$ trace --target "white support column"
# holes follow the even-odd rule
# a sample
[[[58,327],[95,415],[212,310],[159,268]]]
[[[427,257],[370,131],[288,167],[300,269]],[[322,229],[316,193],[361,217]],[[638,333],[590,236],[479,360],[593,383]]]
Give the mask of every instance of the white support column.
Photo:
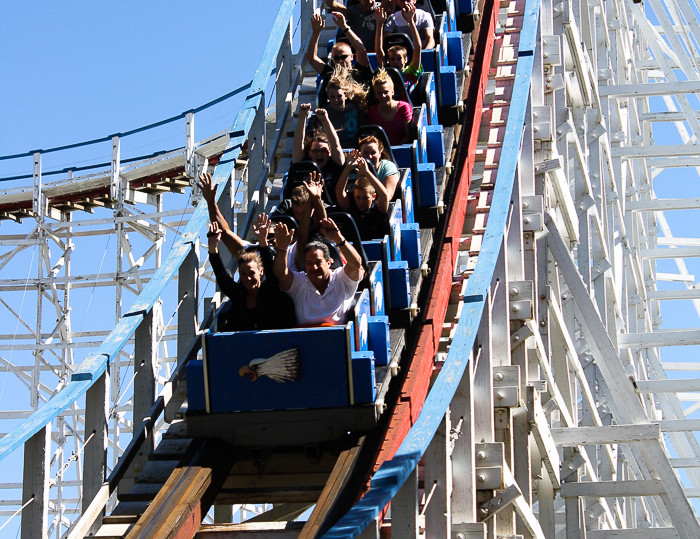
[[[197,172],[197,168],[196,155],[194,149],[195,140],[194,121],[194,112],[188,112],[185,117],[186,125],[185,163],[185,174],[190,180],[190,185],[194,185],[196,180]]]
[[[41,152],[35,152],[33,155],[33,190],[32,209],[35,215],[37,215],[44,212],[40,212],[43,197],[42,190],[42,156]]]
[[[424,509],[425,519],[425,537],[451,537],[451,509],[452,473],[450,457],[450,432],[451,428],[450,409],[448,408],[447,413],[429,445],[424,457],[425,464],[424,473],[424,487],[426,508]]]
[[[265,116],[266,96],[264,92],[261,96],[261,101],[249,133],[248,140],[248,164],[249,170],[247,198],[250,204],[254,198],[261,197],[257,200],[258,204],[256,209],[256,213],[263,211],[266,203],[265,198],[265,189],[263,188],[260,193],[257,193],[256,188],[263,174],[267,173],[266,159],[267,155],[266,142]]]
[[[22,510],[21,525],[21,539],[43,539],[47,537],[47,528],[49,497],[49,477],[50,441],[51,425],[48,424],[24,443],[24,467],[22,497],[22,504],[30,503]]]
[[[291,85],[294,66],[294,57],[292,51],[293,27],[291,19],[289,25],[277,57],[277,78],[275,90],[276,104],[276,119],[277,125],[283,128],[291,111],[291,103],[293,95]],[[287,101],[290,105],[287,109],[287,117],[281,118]],[[270,148],[271,152],[277,150],[274,148]]]
[[[474,412],[475,408],[473,371],[475,362],[473,353],[459,387],[450,405],[451,414],[456,427],[462,423],[452,442],[453,446],[451,455],[452,463],[452,477],[453,485],[451,503],[453,530],[456,525],[477,522],[476,506],[477,502],[474,446],[476,439],[474,434],[475,424]]]
[[[418,539],[419,535],[418,522],[418,475],[416,466],[391,502],[391,529],[392,539]]]
[[[190,252],[185,259],[179,269],[178,276],[178,325],[177,355],[178,361],[182,360],[197,332],[198,327],[199,265],[199,238],[193,242]]]
[[[109,377],[106,371],[90,388],[86,394],[85,427],[85,439],[83,451],[83,478],[82,509],[86,510],[102,486],[106,478],[107,462],[108,430],[108,422],[109,406],[108,397]],[[91,528],[91,533],[95,533],[101,524],[104,510]]]
[[[120,171],[120,137],[115,136],[112,138],[111,173],[111,183],[110,192],[112,200],[117,200],[120,206],[123,201],[123,197],[124,195],[121,184]]]
[[[134,367],[133,421],[135,430],[140,425],[143,419],[147,417],[156,397],[157,341],[157,317],[154,312],[159,307],[157,302],[152,309],[145,315],[135,332]],[[154,446],[153,432],[149,430],[148,437],[141,446],[132,468],[142,469],[146,465],[149,455],[153,452]]]

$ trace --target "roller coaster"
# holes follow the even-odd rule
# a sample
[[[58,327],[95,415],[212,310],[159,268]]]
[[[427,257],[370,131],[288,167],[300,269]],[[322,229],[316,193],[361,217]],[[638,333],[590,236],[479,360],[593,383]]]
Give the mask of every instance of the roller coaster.
[[[0,303],[28,332],[3,336],[2,348],[22,359],[0,358],[5,375],[29,394],[27,409],[0,410],[4,426],[0,446],[3,475],[0,530],[18,521],[21,538],[363,537],[698,539],[700,530],[693,499],[700,497],[700,446],[696,437],[700,364],[672,352],[700,344],[700,329],[662,326],[661,305],[675,300],[700,312],[691,259],[700,255],[700,242],[675,215],[700,208],[692,183],[672,189],[685,170],[697,171],[698,103],[697,4],[690,2],[487,0],[434,2],[437,46],[422,53],[427,74],[414,125],[416,140],[391,149],[403,176],[385,239],[360,243],[369,277],[347,326],[268,332],[217,333],[215,326],[222,293],[205,294],[214,277],[198,242],[207,222],[207,206],[195,183],[199,172],[212,172],[222,213],[239,235],[248,237],[255,216],[281,203],[300,103],[316,104],[318,78],[305,62],[312,14],[323,7],[315,0],[282,0],[253,82],[231,93],[248,93],[229,130],[197,141],[193,122],[204,106],[169,120],[186,124],[184,147],[147,156],[121,160],[122,133],[99,140],[111,144],[111,156],[100,165],[44,171],[42,157],[74,146],[0,157],[1,161],[32,159],[32,172],[1,179],[0,218],[9,231],[24,220],[34,225],[0,236]],[[115,299],[117,322],[112,328],[72,331],[74,295],[99,286]],[[291,349],[301,358],[301,384],[245,379],[238,370]],[[94,248],[91,237],[117,237],[115,266],[78,268],[73,252]],[[10,296],[36,291],[37,323],[32,327]],[[26,278],[26,251],[35,248],[40,255],[36,279]],[[328,16],[321,47],[330,50],[337,32]],[[671,126],[677,144],[658,144],[652,136]],[[688,236],[674,237],[671,224]]]

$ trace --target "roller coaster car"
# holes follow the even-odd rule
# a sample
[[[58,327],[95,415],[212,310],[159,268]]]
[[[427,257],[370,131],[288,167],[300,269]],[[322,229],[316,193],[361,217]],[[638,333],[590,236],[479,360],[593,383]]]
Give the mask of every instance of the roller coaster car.
[[[187,427],[190,436],[219,438],[238,446],[273,446],[331,442],[343,438],[348,432],[363,433],[374,429],[383,410],[383,403],[397,359],[393,359],[388,320],[386,315],[381,262],[370,263],[367,287],[357,293],[350,321],[344,325],[283,330],[222,333],[205,332],[202,336],[202,359],[189,362],[186,368],[188,395]]]

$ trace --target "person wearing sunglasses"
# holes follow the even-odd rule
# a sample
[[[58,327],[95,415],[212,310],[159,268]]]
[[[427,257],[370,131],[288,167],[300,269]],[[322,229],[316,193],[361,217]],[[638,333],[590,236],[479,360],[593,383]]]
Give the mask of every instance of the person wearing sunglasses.
[[[333,73],[334,69],[339,66],[347,70],[356,82],[368,88],[370,88],[373,74],[365,47],[362,42],[349,26],[343,14],[339,12],[332,12],[333,17],[337,25],[344,33],[350,43],[339,42],[334,45],[331,51],[330,63],[324,62],[318,55],[318,46],[320,34],[325,27],[325,20],[321,14],[314,14],[311,21],[312,27],[312,34],[307,53],[307,60],[314,70],[324,77],[328,74]],[[353,46],[355,51],[353,54]]]

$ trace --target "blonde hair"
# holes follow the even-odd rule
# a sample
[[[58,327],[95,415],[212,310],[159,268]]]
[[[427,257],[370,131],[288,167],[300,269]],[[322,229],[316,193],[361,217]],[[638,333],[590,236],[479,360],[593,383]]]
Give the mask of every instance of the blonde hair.
[[[381,84],[386,84],[390,86],[394,91],[394,85],[393,81],[385,68],[379,68],[377,72],[373,79],[372,84],[373,88]]]
[[[352,102],[361,110],[365,111],[367,107],[367,99],[368,89],[363,85],[359,83],[350,75],[349,71],[342,66],[336,66],[326,88],[327,97],[332,89],[343,90],[348,100]]]
[[[238,257],[237,262],[239,266],[245,263],[247,264],[253,262],[257,264],[258,269],[263,270],[263,263],[259,254],[256,250],[255,252],[244,252]]]

